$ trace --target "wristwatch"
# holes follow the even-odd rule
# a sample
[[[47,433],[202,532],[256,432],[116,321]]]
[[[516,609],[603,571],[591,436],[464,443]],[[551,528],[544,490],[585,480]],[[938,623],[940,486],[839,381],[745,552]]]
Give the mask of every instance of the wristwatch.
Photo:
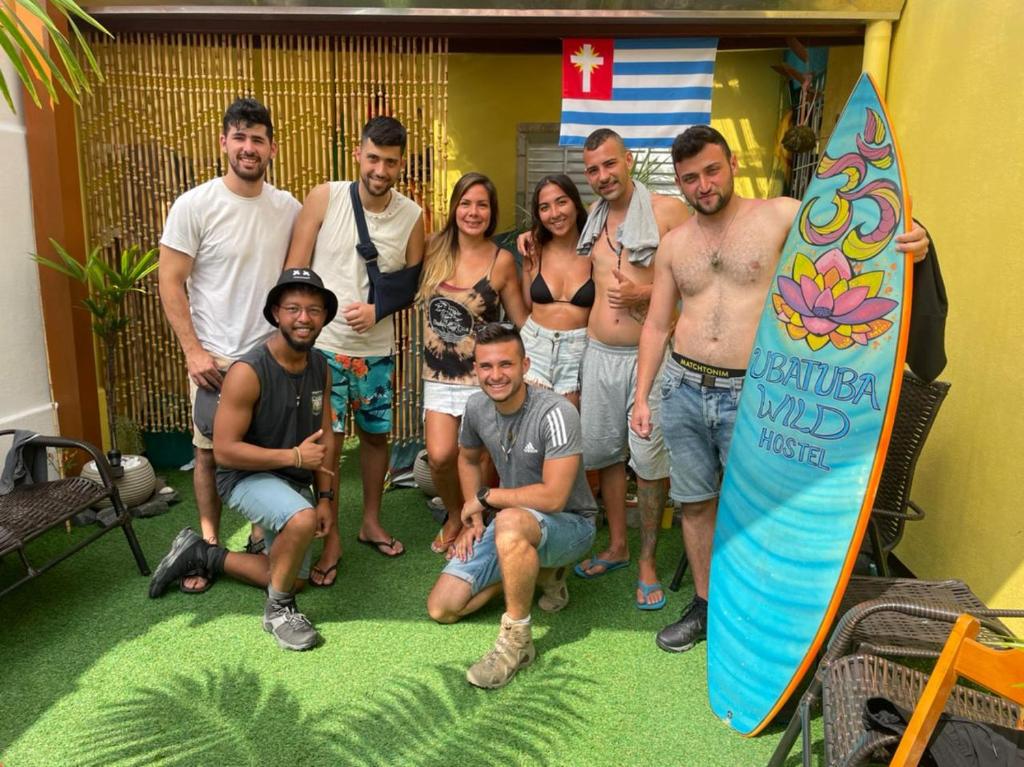
[[[476,497],[478,501],[483,507],[485,510],[494,511],[497,509],[487,502],[487,496],[491,488],[487,487],[482,487],[476,492]]]
[[[330,501],[334,500],[335,495],[333,490],[322,490],[318,492],[317,497],[318,500],[326,499]]]

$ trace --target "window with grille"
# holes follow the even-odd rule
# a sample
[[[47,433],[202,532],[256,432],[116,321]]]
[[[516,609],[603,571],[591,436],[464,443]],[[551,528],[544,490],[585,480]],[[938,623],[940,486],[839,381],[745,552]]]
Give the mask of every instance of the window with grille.
[[[568,175],[578,187],[583,201],[588,206],[596,199],[583,174],[582,148],[558,146],[559,125],[555,123],[525,123],[518,126],[516,220],[517,226],[523,228],[529,219],[531,197],[536,183],[546,175],[560,173]],[[645,185],[653,192],[674,196],[680,196],[675,182],[670,150],[666,149],[635,150],[634,175],[644,180]]]

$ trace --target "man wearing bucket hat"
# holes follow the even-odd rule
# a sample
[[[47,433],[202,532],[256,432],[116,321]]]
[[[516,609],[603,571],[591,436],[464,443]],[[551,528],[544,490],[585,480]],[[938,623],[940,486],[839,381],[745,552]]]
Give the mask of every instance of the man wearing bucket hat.
[[[310,622],[296,607],[295,592],[308,578],[311,540],[325,536],[333,523],[331,509],[333,473],[323,465],[333,449],[330,408],[323,406],[331,381],[323,356],[311,351],[320,331],[337,314],[338,300],[312,269],[286,269],[267,297],[262,315],[278,330],[268,341],[234,362],[225,376],[214,421],[213,448],[217,464],[217,488],[221,499],[264,530],[268,557],[257,554],[237,553],[209,543],[189,528],[181,531],[150,579],[150,597],[159,597],[171,582],[199,572],[213,578],[222,573],[267,589],[263,626],[285,650],[310,650],[321,638]],[[315,501],[310,486],[318,490]]]

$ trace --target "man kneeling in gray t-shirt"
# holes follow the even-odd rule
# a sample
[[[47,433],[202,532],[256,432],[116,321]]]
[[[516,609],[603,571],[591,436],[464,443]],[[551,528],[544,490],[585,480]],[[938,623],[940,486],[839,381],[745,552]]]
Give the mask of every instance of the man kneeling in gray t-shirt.
[[[428,614],[439,623],[452,623],[475,611],[503,590],[506,604],[500,634],[492,650],[468,669],[467,680],[478,687],[495,688],[506,685],[519,669],[529,665],[537,655],[531,638],[530,611],[535,589],[539,584],[543,593],[537,604],[545,611],[556,612],[567,605],[566,567],[591,549],[595,533],[594,518],[597,508],[582,467],[582,440],[578,412],[565,398],[543,388],[527,386],[522,379],[530,364],[518,331],[507,323],[490,323],[476,331],[475,368],[482,390],[470,398],[462,421],[458,473],[465,502],[462,512],[463,531],[454,544],[454,553],[427,599]],[[497,489],[484,486],[481,458],[485,448],[493,460],[501,483]],[[485,528],[482,515],[489,510],[497,513],[492,524]]]

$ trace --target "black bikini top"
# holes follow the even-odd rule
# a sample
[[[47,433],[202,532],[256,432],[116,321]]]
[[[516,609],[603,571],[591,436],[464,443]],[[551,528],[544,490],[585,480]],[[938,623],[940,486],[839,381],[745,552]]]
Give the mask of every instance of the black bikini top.
[[[542,263],[538,258],[538,271],[537,275],[530,285],[530,294],[532,302],[538,304],[567,303],[582,308],[592,308],[596,296],[595,284],[592,276],[593,272],[593,265],[591,265],[591,277],[578,288],[571,298],[567,301],[563,299],[554,299],[542,273]]]

